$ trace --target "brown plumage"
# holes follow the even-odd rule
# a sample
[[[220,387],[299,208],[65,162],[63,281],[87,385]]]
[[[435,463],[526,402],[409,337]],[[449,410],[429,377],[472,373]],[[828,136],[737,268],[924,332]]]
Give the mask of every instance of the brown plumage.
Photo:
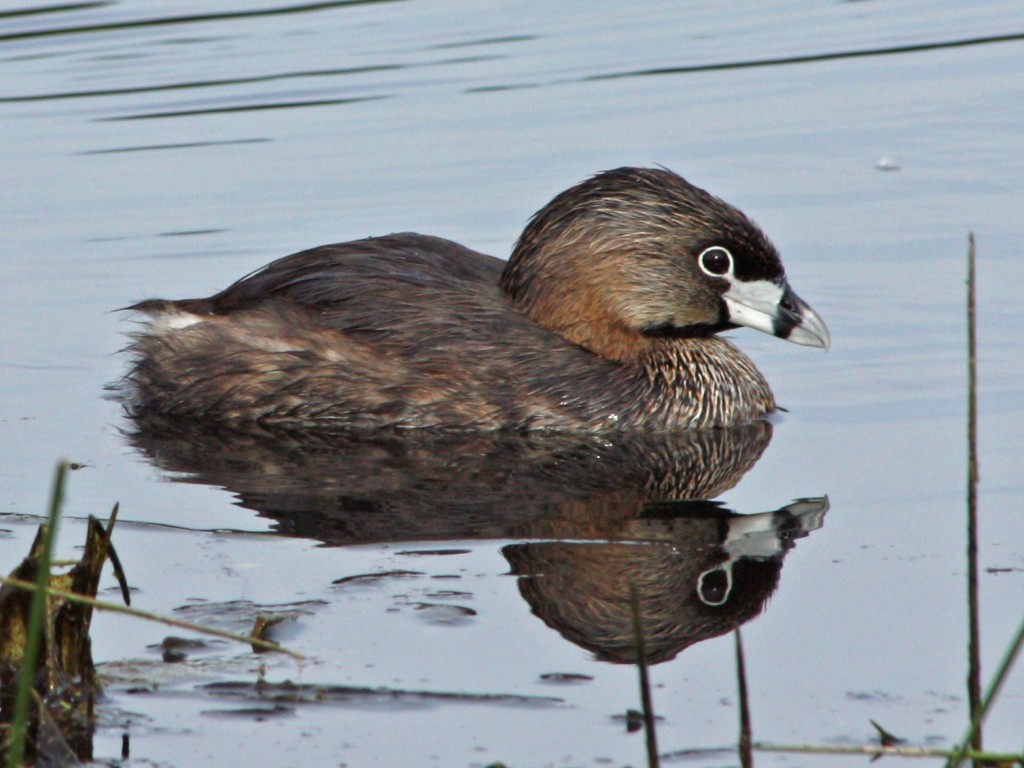
[[[408,233],[319,247],[277,260],[210,298],[179,301],[149,300],[131,307],[149,317],[132,344],[131,409],[241,426],[324,431],[386,427],[589,431],[693,429],[746,423],[776,408],[770,389],[749,358],[715,333],[744,323],[798,342],[827,346],[827,332],[818,317],[789,290],[778,255],[763,233],[740,212],[667,170],[625,168],[600,174],[559,195],[530,221],[507,264],[443,239]],[[753,286],[759,303],[765,290],[779,298],[771,313],[736,306],[733,296]]]

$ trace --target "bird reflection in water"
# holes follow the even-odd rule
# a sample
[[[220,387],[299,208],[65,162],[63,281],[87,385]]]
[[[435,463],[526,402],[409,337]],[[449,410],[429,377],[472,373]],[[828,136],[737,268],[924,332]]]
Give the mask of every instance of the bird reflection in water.
[[[440,434],[379,432],[314,439],[309,436],[226,431],[151,414],[135,420],[129,440],[159,467],[182,481],[220,486],[235,494],[241,505],[273,520],[280,534],[318,540],[328,545],[458,540],[513,540],[501,549],[518,579],[520,591],[537,616],[567,639],[608,662],[634,662],[636,657],[629,594],[633,583],[639,595],[649,663],[669,660],[693,643],[729,632],[758,614],[778,584],[783,561],[794,540],[821,526],[828,507],[826,498],[802,499],[778,510],[750,515],[736,514],[711,500],[733,487],[758,460],[771,439],[772,425],[765,420],[730,429],[606,437],[573,434],[511,433]]]

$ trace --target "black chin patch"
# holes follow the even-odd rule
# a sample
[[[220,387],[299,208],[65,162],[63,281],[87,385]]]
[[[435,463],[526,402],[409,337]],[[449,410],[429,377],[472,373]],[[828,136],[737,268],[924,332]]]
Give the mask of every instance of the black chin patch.
[[[724,330],[738,327],[729,323],[709,324],[693,324],[682,326],[674,325],[669,322],[645,327],[641,331],[642,335],[653,338],[690,338],[707,337]]]

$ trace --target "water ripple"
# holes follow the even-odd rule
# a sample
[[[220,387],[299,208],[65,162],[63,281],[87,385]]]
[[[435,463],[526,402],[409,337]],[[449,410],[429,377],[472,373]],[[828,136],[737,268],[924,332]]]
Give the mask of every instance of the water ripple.
[[[1024,32],[1013,33],[931,42],[909,44],[879,48],[829,52],[821,53],[683,66],[675,66],[591,75],[581,79],[584,81],[594,81],[632,77],[768,67],[826,61],[900,54],[1010,42],[1019,42],[1024,40]]]
[[[385,99],[390,97],[385,95],[327,99],[315,99],[298,101],[268,102],[253,103],[237,105],[175,110],[140,114],[98,118],[102,122],[112,122],[183,117],[230,113],[339,105],[359,103]]]
[[[4,34],[0,34],[0,43],[10,41],[44,37],[85,34],[135,28],[173,26],[187,24],[234,20],[246,18],[263,17],[324,11],[349,6],[402,1],[398,0],[336,0],[332,2],[307,3],[298,5],[249,10],[213,12],[209,13],[139,19],[28,30]],[[108,3],[86,3],[61,6],[51,6],[36,12],[78,10],[104,6]],[[34,11],[14,11],[5,15],[28,15]]]

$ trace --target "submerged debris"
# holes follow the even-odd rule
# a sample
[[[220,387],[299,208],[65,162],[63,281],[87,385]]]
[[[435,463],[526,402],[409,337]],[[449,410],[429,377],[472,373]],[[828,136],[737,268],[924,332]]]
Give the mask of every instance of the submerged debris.
[[[56,594],[45,595],[41,638],[33,679],[32,702],[26,730],[24,757],[26,762],[50,762],[67,765],[69,755],[85,761],[91,758],[94,703],[100,689],[92,657],[89,633],[93,609],[92,605],[70,600],[61,593],[71,593],[95,599],[102,569],[109,558],[126,604],[131,601],[122,568],[110,541],[110,537],[117,511],[116,506],[108,528],[90,515],[83,556],[68,571],[49,575],[48,585]],[[0,585],[0,735],[5,753],[15,707],[20,671],[26,656],[33,591],[13,583]],[[27,558],[10,573],[10,579],[25,584],[35,584],[41,567],[45,568],[43,553],[49,534],[48,525],[41,525]]]

